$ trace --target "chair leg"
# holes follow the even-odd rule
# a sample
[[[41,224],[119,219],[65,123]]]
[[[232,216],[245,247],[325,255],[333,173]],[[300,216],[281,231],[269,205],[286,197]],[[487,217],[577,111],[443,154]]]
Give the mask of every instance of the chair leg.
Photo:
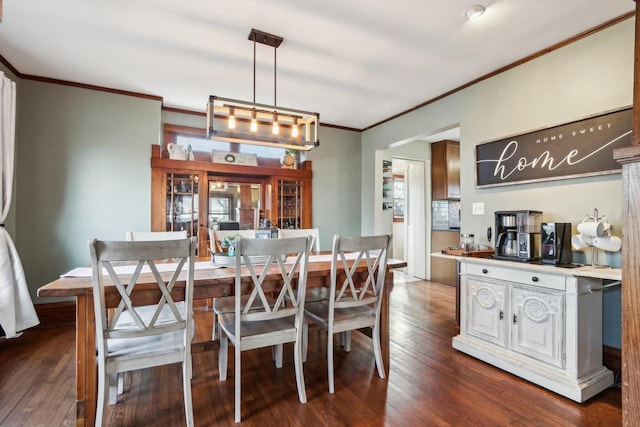
[[[234,345],[235,353],[235,412],[235,422],[237,423],[241,422],[241,358],[240,339],[237,339],[235,347]]]
[[[227,377],[228,351],[228,337],[223,333],[220,337],[219,356],[218,354],[219,373],[220,381],[226,381]]]
[[[304,378],[303,363],[302,347],[304,346],[304,341],[300,344],[300,340],[296,340],[294,344],[294,361],[296,376],[296,380],[300,403],[307,403],[306,391]]]
[[[117,393],[118,395],[123,394],[124,390],[124,377],[125,373],[123,372],[119,373],[118,374]]]
[[[215,337],[220,335],[218,322],[217,317],[217,315],[214,310],[213,314],[213,318],[212,335],[212,341],[214,341],[218,338]]]
[[[304,322],[303,320],[302,337],[302,360],[304,364],[307,361],[308,345],[308,330],[309,326],[306,320]]]
[[[117,374],[112,374],[108,375],[108,379],[109,401],[109,405],[114,405],[117,403],[118,387],[120,379],[121,372]]]
[[[282,368],[283,364],[283,344],[277,344],[273,346],[272,345],[272,350],[276,368]]]
[[[105,407],[107,402],[107,398],[109,393],[109,377],[106,373],[105,361],[98,361],[98,389],[96,410],[95,427],[102,427],[104,421],[104,417]]]
[[[377,323],[372,329],[373,346],[374,350],[375,360],[378,372],[379,377],[385,379],[385,371],[382,358],[380,339],[380,332]]]
[[[190,355],[187,356],[183,362],[183,377],[184,399],[185,411],[186,423],[188,427],[194,427],[193,414],[192,398],[191,383],[191,375],[192,369],[191,364],[192,364]]]
[[[343,332],[343,343],[345,352],[350,352],[351,348],[351,332],[350,330],[348,331]]]
[[[329,391],[332,395],[334,392],[334,376],[333,343],[334,338],[332,329],[329,329],[327,336],[327,357],[328,375]]]

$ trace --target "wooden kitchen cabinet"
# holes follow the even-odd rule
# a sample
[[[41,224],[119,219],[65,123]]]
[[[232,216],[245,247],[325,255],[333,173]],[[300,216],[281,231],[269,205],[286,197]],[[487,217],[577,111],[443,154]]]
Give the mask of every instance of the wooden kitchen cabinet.
[[[432,200],[456,199],[460,199],[460,151],[459,142],[447,140],[431,143],[431,162]]]
[[[602,291],[604,282],[590,271],[562,269],[555,267],[482,259],[475,260],[459,258],[460,266],[461,306],[460,334],[452,339],[454,348],[578,402],[583,402],[613,384],[613,373],[602,365]]]

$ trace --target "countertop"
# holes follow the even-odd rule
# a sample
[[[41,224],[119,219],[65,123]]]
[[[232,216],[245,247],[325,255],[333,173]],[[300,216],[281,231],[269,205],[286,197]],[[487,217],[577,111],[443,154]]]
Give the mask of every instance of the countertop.
[[[589,265],[583,265],[573,268],[569,268],[547,264],[501,260],[490,258],[483,258],[467,257],[448,255],[438,252],[434,252],[430,256],[452,259],[457,261],[477,264],[503,266],[511,268],[532,271],[537,271],[554,274],[569,276],[598,278],[598,279],[622,281],[622,270],[619,268],[614,268],[602,266],[596,267]]]

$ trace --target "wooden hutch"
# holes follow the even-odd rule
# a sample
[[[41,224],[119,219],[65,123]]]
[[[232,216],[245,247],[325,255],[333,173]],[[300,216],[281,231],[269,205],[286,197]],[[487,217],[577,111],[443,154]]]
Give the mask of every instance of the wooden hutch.
[[[283,228],[312,228],[311,206],[312,202],[311,191],[312,170],[310,161],[301,162],[297,169],[282,168],[277,159],[266,159],[258,158],[258,166],[220,163],[213,163],[210,152],[194,152],[194,160],[171,160],[167,151],[161,152],[161,145],[152,145],[151,167],[152,175],[151,204],[151,231],[168,231],[187,230],[189,236],[198,236],[198,253],[204,256],[208,255],[209,241],[208,229],[212,226],[213,210],[211,200],[219,196],[218,187],[232,183],[248,191],[238,191],[238,198],[232,202],[239,207],[231,220],[255,229],[266,220],[270,221],[272,227]],[[165,148],[172,136],[181,133],[194,134],[193,128],[184,128],[168,125],[165,128]],[[250,192],[252,188],[259,188],[258,203]]]

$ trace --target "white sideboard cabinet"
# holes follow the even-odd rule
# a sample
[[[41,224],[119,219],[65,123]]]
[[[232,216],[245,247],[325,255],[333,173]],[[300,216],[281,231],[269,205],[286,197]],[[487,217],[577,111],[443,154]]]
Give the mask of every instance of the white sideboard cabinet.
[[[460,334],[452,339],[454,348],[578,402],[583,402],[613,384],[613,373],[602,365],[602,297],[603,277],[591,277],[585,269],[567,269],[558,267],[484,259],[457,259],[460,263],[461,309]]]

